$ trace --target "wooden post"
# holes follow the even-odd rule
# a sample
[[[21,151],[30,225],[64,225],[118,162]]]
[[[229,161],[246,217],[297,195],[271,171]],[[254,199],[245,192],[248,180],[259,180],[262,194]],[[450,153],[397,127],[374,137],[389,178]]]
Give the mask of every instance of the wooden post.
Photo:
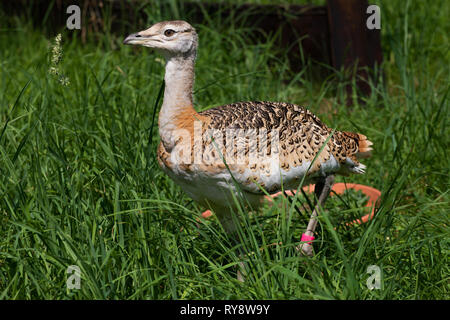
[[[359,91],[364,95],[370,95],[371,89],[367,82],[370,75],[367,68],[373,69],[376,64],[380,65],[382,61],[382,56],[380,36],[380,30],[376,29],[371,30],[367,28],[366,22],[368,15],[366,12],[369,5],[367,0],[327,0],[328,17],[330,37],[331,59],[333,67],[338,70],[356,68],[356,84]],[[347,98],[347,105],[353,104],[351,97],[352,93],[351,84],[346,86]]]

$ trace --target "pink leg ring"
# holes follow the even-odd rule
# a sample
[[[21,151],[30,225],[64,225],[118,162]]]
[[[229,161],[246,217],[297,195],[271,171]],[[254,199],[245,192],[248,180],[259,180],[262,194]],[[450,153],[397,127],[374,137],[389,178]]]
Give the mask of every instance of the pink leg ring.
[[[303,233],[301,237],[301,241],[303,242],[307,242],[308,244],[312,244],[312,241],[316,238],[313,236],[309,236],[304,233]]]

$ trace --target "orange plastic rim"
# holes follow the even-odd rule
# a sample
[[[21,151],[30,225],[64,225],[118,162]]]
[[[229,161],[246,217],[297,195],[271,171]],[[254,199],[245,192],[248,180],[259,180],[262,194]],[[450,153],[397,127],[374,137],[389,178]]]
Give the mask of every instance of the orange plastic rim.
[[[351,189],[358,191],[362,191],[368,198],[367,202],[366,207],[371,207],[371,212],[364,216],[351,222],[347,223],[347,225],[352,225],[365,223],[374,217],[375,213],[375,206],[378,200],[381,195],[380,191],[374,188],[365,185],[349,183],[337,183],[333,185],[332,190],[335,192],[330,194],[332,197],[336,194],[343,194],[346,190]],[[303,191],[310,193],[314,192],[315,185],[313,184],[303,187]],[[270,202],[272,202],[272,199],[283,194],[284,193],[280,191],[270,196],[264,196]],[[290,196],[294,196],[297,190],[287,190],[286,194]]]
[[[358,191],[362,191],[368,198],[367,202],[366,207],[371,207],[372,209],[370,213],[362,217],[351,222],[347,223],[347,225],[359,225],[367,222],[374,217],[375,213],[375,206],[378,200],[381,195],[380,191],[374,188],[365,185],[349,183],[337,183],[333,185],[332,190],[335,192],[330,194],[332,196],[335,194],[343,194],[346,190],[351,189]],[[280,191],[270,196],[264,196],[269,202],[273,202],[273,198],[280,196],[284,193]],[[315,185],[313,184],[303,187],[303,191],[310,193],[314,192]],[[202,213],[202,217],[206,219],[212,216],[212,212],[209,210],[207,210]],[[285,190],[286,194],[290,196],[294,196],[297,190]]]

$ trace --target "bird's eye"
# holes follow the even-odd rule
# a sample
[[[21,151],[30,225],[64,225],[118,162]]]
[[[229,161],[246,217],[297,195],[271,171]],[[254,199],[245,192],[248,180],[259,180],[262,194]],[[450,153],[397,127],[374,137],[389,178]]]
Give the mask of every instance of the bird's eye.
[[[175,34],[175,31],[171,29],[166,29],[168,30],[165,30],[164,34],[166,37],[170,37]]]

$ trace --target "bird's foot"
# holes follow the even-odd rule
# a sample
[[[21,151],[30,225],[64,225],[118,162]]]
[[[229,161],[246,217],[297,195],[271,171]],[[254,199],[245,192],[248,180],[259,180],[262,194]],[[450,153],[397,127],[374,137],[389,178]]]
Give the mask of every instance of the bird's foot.
[[[243,283],[244,281],[245,283],[245,266],[244,262],[239,262],[239,264],[237,266],[237,280]]]
[[[302,255],[310,257],[314,256],[313,249],[313,248],[312,244],[308,243],[303,243],[298,246],[297,245],[297,249]]]

